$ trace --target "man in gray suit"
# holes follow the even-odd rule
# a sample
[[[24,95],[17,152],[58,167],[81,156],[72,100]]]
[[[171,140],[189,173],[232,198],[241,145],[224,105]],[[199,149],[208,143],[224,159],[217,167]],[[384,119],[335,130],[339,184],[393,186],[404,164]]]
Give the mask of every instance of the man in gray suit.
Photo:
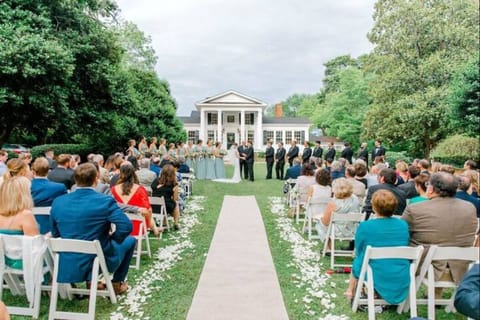
[[[430,200],[411,205],[407,207],[402,217],[409,225],[410,235],[410,245],[415,246],[422,245],[427,248],[431,245],[437,245],[443,247],[451,246],[464,247],[469,247],[473,245],[477,226],[476,209],[471,203],[455,198],[458,182],[456,178],[452,174],[444,172],[440,172],[432,175],[427,189],[427,196]],[[440,279],[449,268],[453,280],[458,284],[467,270],[468,263],[460,261],[438,261],[434,262],[435,280]],[[446,276],[450,276],[447,272]]]

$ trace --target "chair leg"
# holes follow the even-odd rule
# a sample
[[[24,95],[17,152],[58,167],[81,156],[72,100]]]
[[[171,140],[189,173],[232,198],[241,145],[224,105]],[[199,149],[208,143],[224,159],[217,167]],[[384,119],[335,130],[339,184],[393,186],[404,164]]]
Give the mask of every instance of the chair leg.
[[[368,314],[369,320],[374,320],[375,318],[374,294],[373,275],[373,273],[370,266],[369,266],[367,270],[368,277],[367,284],[368,291],[367,295],[368,303]]]
[[[430,265],[427,278],[428,278],[428,316],[429,320],[435,320],[435,291],[433,273],[433,267]]]
[[[99,270],[99,260],[97,256],[94,260],[92,271],[92,277],[91,282],[92,284],[90,288],[89,307],[88,315],[89,319],[94,320],[95,318],[96,301],[97,291],[98,276]]]
[[[54,259],[55,259],[54,267],[53,272],[52,286],[51,293],[49,311],[49,315],[48,319],[51,320],[55,319],[58,295],[58,284],[57,280],[58,276],[59,256],[60,255],[56,255]]]

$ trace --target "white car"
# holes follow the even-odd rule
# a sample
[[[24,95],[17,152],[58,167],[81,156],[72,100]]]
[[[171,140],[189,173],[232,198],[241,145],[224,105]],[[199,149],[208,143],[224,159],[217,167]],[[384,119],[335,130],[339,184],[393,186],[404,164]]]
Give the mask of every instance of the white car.
[[[16,154],[22,154],[20,153],[30,152],[30,149],[20,144],[12,144],[6,143],[8,144],[3,144],[2,149]]]

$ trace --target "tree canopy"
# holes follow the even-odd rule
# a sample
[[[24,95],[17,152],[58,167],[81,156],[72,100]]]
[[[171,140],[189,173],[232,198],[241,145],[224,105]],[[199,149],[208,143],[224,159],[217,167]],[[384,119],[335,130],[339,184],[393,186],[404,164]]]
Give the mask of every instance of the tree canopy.
[[[185,135],[175,115],[176,105],[170,94],[168,83],[159,79],[154,71],[156,57],[148,39],[132,23],[117,23],[118,10],[115,3],[109,0],[88,0],[77,1],[41,0],[36,1],[8,0],[0,3],[0,85],[0,144],[13,136],[36,144],[50,141],[61,142],[85,142],[94,141],[111,148],[123,146],[126,139],[146,135],[157,135],[179,140]]]

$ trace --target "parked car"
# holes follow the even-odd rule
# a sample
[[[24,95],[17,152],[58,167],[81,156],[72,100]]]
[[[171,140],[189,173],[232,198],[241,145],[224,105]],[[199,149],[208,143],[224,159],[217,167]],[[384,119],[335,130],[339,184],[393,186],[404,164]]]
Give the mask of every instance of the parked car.
[[[16,154],[22,154],[20,153],[30,152],[30,149],[27,147],[23,145],[19,144],[12,144],[6,143],[8,144],[3,144],[2,149]]]

